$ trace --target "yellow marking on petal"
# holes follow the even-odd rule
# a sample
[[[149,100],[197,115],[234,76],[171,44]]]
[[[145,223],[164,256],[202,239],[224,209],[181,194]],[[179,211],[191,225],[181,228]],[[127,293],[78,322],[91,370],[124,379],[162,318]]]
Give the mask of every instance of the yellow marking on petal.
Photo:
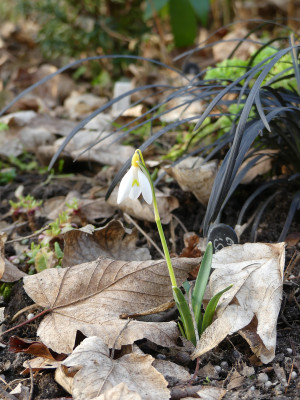
[[[132,183],[132,187],[136,184],[138,187],[139,185],[139,184],[138,180],[134,179]]]
[[[131,161],[132,166],[137,167],[139,167],[139,156],[137,152],[135,152],[132,158],[132,163]]]

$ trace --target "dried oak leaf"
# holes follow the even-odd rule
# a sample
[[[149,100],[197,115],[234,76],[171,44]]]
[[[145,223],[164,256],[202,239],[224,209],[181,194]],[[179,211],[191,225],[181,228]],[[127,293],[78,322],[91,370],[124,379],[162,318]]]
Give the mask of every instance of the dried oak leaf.
[[[164,167],[165,171],[177,181],[182,190],[189,191],[193,193],[200,203],[206,206],[208,203],[212,187],[218,168],[217,161],[213,160],[203,164],[203,158],[199,157],[190,157],[178,163],[175,167]]]
[[[167,400],[170,396],[170,392],[167,386],[168,384],[164,377],[151,365],[154,359],[152,356],[132,353],[123,356],[115,360],[111,359],[109,349],[105,343],[98,337],[93,336],[84,340],[62,364],[64,370],[67,375],[69,367],[72,371],[78,371],[74,377],[72,388],[72,393],[74,400],[87,400],[97,398],[120,383],[124,383],[130,391],[138,393],[142,399],[153,400]],[[127,398],[119,395],[118,399]],[[103,398],[109,398],[104,396]]]
[[[137,262],[118,261],[105,258],[99,258],[95,261],[67,268],[45,270],[38,274],[24,278],[24,288],[28,295],[40,306],[49,308],[49,312],[40,324],[37,334],[46,345],[58,353],[68,353],[72,351],[77,329],[87,336],[97,335],[110,347],[120,348],[123,344],[130,344],[139,339],[145,338],[164,346],[171,346],[178,334],[176,322],[154,322],[130,321],[120,336],[120,333],[128,322],[118,318],[121,313],[132,314],[156,307],[172,298],[172,291],[166,263],[162,260]],[[179,284],[185,280],[189,271],[199,263],[199,259],[178,258],[173,260],[173,267]]]
[[[135,260],[140,261],[149,260],[151,256],[148,248],[136,248],[136,242],[138,235],[137,230],[133,230],[129,235],[120,221],[113,220],[103,227],[95,230],[93,232],[89,233],[79,229],[66,232],[64,236],[64,252],[63,265],[68,267],[90,261],[93,261],[99,257],[107,257],[118,260],[131,261]]]
[[[264,363],[268,363],[275,357],[276,337],[276,324],[281,305],[284,262],[285,258],[284,243],[269,244],[257,243],[247,243],[243,245],[235,245],[224,248],[214,255],[212,266],[214,270],[211,276],[209,285],[212,296],[231,284],[234,286],[221,297],[217,310],[217,318],[203,333],[192,356],[194,358],[198,357],[218,345],[227,335],[238,332],[246,339],[255,355]]]

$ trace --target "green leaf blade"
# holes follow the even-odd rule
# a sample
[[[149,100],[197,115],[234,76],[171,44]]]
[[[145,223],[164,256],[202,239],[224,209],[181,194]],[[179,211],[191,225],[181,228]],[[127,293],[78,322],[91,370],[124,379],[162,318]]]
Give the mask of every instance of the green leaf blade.
[[[212,244],[213,243],[209,242],[206,249],[205,253],[204,253],[200,267],[195,284],[192,296],[192,305],[194,313],[197,326],[200,332],[200,330],[202,323],[202,319],[201,308],[204,295],[209,277],[211,269],[213,250]]]
[[[204,314],[203,319],[201,330],[201,335],[205,330],[212,322],[215,311],[216,308],[219,301],[219,300],[223,294],[224,293],[230,289],[233,285],[230,285],[223,290],[217,293],[209,302],[206,309]]]
[[[170,20],[175,43],[176,47],[183,47],[193,45],[197,34],[197,24],[196,15],[193,8],[189,2],[185,0],[170,0]]]
[[[179,288],[177,287],[173,287],[173,295],[177,308],[179,312],[184,331],[187,339],[193,343],[195,346],[196,344],[196,339],[193,322],[192,316],[187,302],[183,294]]]
[[[206,27],[208,22],[208,19],[210,11],[210,0],[189,0],[191,5],[193,8],[202,25]]]

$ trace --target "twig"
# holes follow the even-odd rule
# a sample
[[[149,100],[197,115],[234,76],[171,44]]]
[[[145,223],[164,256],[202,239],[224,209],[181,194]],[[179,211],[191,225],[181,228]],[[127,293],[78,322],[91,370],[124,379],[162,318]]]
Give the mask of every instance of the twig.
[[[198,374],[200,365],[200,357],[199,355],[196,359],[196,367],[193,375],[190,381],[189,380],[189,384],[192,384],[196,378]]]
[[[124,215],[125,219],[126,219],[136,227],[136,229],[138,229],[140,233],[142,233],[144,236],[151,244],[159,253],[162,257],[163,258],[164,258],[164,254],[160,248],[157,245],[149,236],[127,213],[124,213]]]
[[[291,368],[289,375],[289,376],[286,388],[285,387],[285,392],[286,394],[290,383],[292,374],[294,367],[294,360],[293,360]]]
[[[36,304],[33,304],[28,306],[20,310],[12,317],[11,322],[14,322],[19,316],[25,312],[29,311],[33,311],[41,307]]]
[[[8,244],[21,241],[28,239],[29,239],[38,235],[46,230],[51,226],[49,224],[47,225],[41,229],[27,236],[21,237],[7,241],[6,242],[5,244]]]
[[[172,214],[172,218],[174,218],[182,228],[185,233],[189,232],[188,231],[188,230],[183,223],[176,215]]]
[[[11,383],[7,383],[0,375],[0,380],[5,384],[5,388],[9,388],[8,387],[12,390],[13,390],[13,387],[9,384]]]
[[[50,312],[53,310],[49,308],[44,310],[40,313],[36,315],[32,318],[21,323],[1,333],[0,332],[0,337],[4,335],[27,324]]]

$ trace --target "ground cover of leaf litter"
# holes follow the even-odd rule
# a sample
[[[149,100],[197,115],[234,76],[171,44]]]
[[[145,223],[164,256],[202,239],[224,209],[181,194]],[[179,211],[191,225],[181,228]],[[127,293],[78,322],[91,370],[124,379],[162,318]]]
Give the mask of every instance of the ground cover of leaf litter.
[[[56,219],[61,211],[76,197],[78,206],[69,216],[74,227],[85,229],[62,232],[55,239],[64,251],[63,269],[52,268],[42,273],[19,280],[13,287],[9,301],[2,300],[1,307],[5,307],[2,331],[25,321],[29,315],[50,307],[51,311],[45,318],[34,321],[3,336],[0,354],[0,398],[37,399],[72,398],[68,391],[73,384],[72,396],[76,399],[144,398],[149,399],[181,398],[238,399],[296,399],[298,395],[300,366],[299,351],[299,264],[293,263],[293,258],[299,251],[299,225],[294,220],[285,247],[285,273],[281,309],[273,330],[277,331],[276,348],[266,353],[260,338],[258,354],[272,359],[264,364],[251,350],[247,340],[255,344],[244,329],[228,335],[224,332],[224,339],[217,346],[201,355],[200,368],[195,380],[191,383],[196,364],[190,357],[194,351],[184,340],[177,339],[176,310],[172,308],[157,314],[136,317],[137,313],[154,308],[172,299],[167,271],[157,249],[151,244],[150,239],[159,244],[151,210],[142,203],[126,204],[121,209],[116,206],[115,193],[107,204],[104,200],[104,195],[119,166],[131,155],[134,147],[122,146],[89,155],[76,164],[70,162],[87,144],[82,133],[66,154],[64,173],[69,172],[71,176],[53,176],[42,174],[36,168],[18,173],[13,182],[1,186],[1,229],[7,233],[7,241],[30,235]],[[33,154],[46,166],[57,147],[57,140],[69,132],[78,120],[102,101],[99,96],[88,97],[80,93],[68,97],[62,106],[52,106],[56,99],[43,93],[22,102],[26,113],[9,115],[7,120],[10,130],[9,145],[4,149],[12,149],[18,157],[18,145],[26,143],[28,152]],[[160,194],[158,200],[167,240],[175,260],[174,265],[178,281],[182,282],[199,263],[201,244],[199,229],[205,210],[198,195],[183,191],[176,181],[166,180],[159,185]],[[268,211],[258,230],[257,242],[273,243],[279,236],[289,207],[288,194],[278,199],[272,210]],[[26,242],[15,241],[5,245],[6,281],[19,270],[27,275],[29,265],[20,255],[33,242],[38,243],[35,235]],[[23,195],[30,194],[44,203],[30,220],[21,215],[17,218],[10,211],[9,199],[16,201],[16,191],[20,191],[23,186]],[[234,226],[236,222],[236,211],[258,185],[257,181],[239,189],[226,208],[222,222]],[[158,159],[153,148],[146,153],[146,160]],[[34,104],[42,99],[47,103],[41,113]],[[105,161],[108,167],[103,168],[99,160],[116,159],[116,164]],[[121,313],[136,316],[133,320],[119,319]],[[107,120],[98,119],[96,129],[108,124]],[[147,238],[136,230],[134,222],[147,233]],[[240,243],[247,243],[249,232],[245,231]],[[57,259],[47,258],[47,266],[54,266]],[[103,384],[108,384],[105,396],[99,392]],[[27,165],[31,159],[28,154],[22,162]],[[252,316],[246,327],[251,333]],[[20,393],[9,393],[19,385]],[[12,321],[17,312],[29,307]],[[25,362],[36,358],[29,367]],[[232,306],[236,306],[236,297],[232,298]],[[34,149],[37,145],[40,151],[35,154]],[[268,304],[266,312],[273,313]],[[49,109],[56,110],[55,118]],[[9,348],[21,351],[14,354]]]

